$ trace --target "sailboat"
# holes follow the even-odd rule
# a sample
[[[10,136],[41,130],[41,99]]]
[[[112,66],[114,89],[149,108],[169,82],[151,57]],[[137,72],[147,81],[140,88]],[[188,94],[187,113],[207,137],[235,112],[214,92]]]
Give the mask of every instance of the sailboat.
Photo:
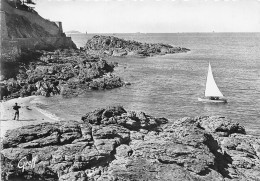
[[[208,102],[219,103],[226,103],[227,101],[227,100],[223,95],[219,89],[214,79],[210,63],[209,63],[207,79],[206,84],[205,94],[205,98],[198,98],[198,101]]]

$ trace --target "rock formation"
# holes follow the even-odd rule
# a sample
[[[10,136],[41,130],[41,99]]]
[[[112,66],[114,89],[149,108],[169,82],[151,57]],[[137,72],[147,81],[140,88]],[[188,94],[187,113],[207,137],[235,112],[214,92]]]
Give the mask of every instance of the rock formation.
[[[33,57],[23,57],[29,62],[22,62],[17,69],[13,69],[17,74],[15,78],[11,78],[5,81],[1,85],[1,98],[4,96],[11,98],[35,95],[39,95],[48,96],[57,94],[61,94],[67,97],[68,96],[76,95],[90,89],[112,89],[124,85],[123,81],[118,77],[112,74],[115,66],[113,63],[108,63],[104,60],[98,57],[91,56],[78,50],[57,50],[53,52],[39,51],[35,53]],[[32,62],[29,58],[33,58]],[[11,68],[6,68],[4,69],[8,70]],[[10,74],[10,71],[6,72]]]
[[[206,116],[193,118],[186,117],[169,123],[166,118],[155,118],[142,112],[127,111],[119,106],[99,109],[89,113],[82,117],[82,121],[69,121],[53,123],[43,123],[38,125],[26,126],[7,132],[6,136],[3,141],[3,148],[1,152],[2,168],[2,180],[13,180],[18,179],[74,181],[93,180],[101,181],[156,180],[160,181],[181,180],[260,180],[260,137],[246,135],[244,127],[224,117],[210,117]]]
[[[12,92],[17,92],[16,90],[21,88],[23,86],[28,84],[24,82],[20,85],[19,79],[17,84],[16,78],[17,74],[24,69],[20,67],[26,67],[29,63],[29,61],[36,63],[38,56],[37,50],[44,50],[53,51],[59,49],[77,49],[77,48],[73,41],[63,33],[62,24],[61,22],[53,22],[49,20],[42,18],[33,8],[26,5],[25,3],[33,3],[33,1],[7,0],[2,0],[0,5],[1,21],[1,40],[0,45],[1,53],[0,57],[1,61],[1,66],[0,64],[1,72],[0,79],[1,97],[8,95],[5,87],[5,83],[1,81],[11,78],[16,80],[8,80],[8,81],[12,88]],[[31,89],[25,94],[29,94],[36,89],[30,85],[28,89]]]
[[[121,39],[113,36],[106,36],[96,35],[94,36],[88,40],[84,48],[88,53],[92,54],[96,54],[104,56],[133,56],[144,57],[158,55],[172,54],[175,53],[185,52],[189,51],[189,49],[178,47],[174,47],[170,45],[159,43],[155,44],[149,43],[143,43],[135,41]]]

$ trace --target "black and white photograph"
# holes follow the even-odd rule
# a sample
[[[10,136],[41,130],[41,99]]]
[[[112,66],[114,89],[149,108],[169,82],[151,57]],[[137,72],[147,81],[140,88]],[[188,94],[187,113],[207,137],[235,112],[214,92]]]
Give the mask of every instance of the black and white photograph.
[[[2,181],[260,181],[260,0],[0,0],[0,40],[0,149],[0,169]]]

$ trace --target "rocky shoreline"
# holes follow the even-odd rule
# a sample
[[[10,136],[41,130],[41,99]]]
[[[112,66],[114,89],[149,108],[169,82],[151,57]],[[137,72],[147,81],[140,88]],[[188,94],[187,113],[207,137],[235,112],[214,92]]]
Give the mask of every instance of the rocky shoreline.
[[[57,94],[61,94],[66,97],[76,96],[90,90],[111,89],[121,87],[124,85],[128,85],[131,83],[126,83],[119,77],[113,74],[112,73],[117,63],[109,63],[103,58],[110,56],[117,56],[121,57],[128,56],[144,57],[158,55],[186,52],[190,50],[189,49],[177,47],[172,47],[171,45],[161,44],[154,44],[142,43],[134,41],[120,39],[116,37],[95,35],[89,40],[87,42],[84,48],[80,48],[80,50],[72,49],[60,49],[53,51],[46,51],[42,50],[32,51],[23,51],[19,59],[14,62],[3,61],[1,76],[6,80],[0,82],[1,95],[0,99],[8,99],[27,96],[36,95],[51,96]]]
[[[125,180],[221,180],[260,180],[260,138],[255,136],[247,135],[243,126],[224,117],[209,116],[191,118],[187,117],[171,122],[164,118],[156,118],[141,112],[126,111],[123,107],[116,106],[96,110],[83,116],[81,121],[65,121],[53,123],[44,123],[32,126],[26,126],[8,131],[3,141],[3,148],[1,152],[2,180],[52,180],[68,181],[91,180],[106,181]]]
[[[93,54],[101,56],[111,56],[122,57],[126,56],[145,57],[153,56],[158,55],[172,54],[177,53],[181,53],[190,51],[189,49],[180,47],[174,47],[170,45],[159,43],[143,43],[131,40],[126,40],[111,36],[96,35],[94,36],[88,40],[84,48],[84,50],[90,54]]]
[[[110,89],[123,86],[124,84],[120,77],[113,75],[112,73],[117,63],[109,63],[105,60],[97,56],[92,56],[83,51],[71,49],[66,49],[64,50],[57,50],[53,52],[42,51],[30,52],[23,57],[22,57],[20,62],[10,63],[6,63],[3,68],[7,74],[17,74],[15,75],[7,75],[15,77],[1,82],[1,100],[5,95],[6,99],[35,95],[51,96],[57,94],[61,94],[66,97],[70,96],[74,96],[80,93],[82,93],[90,89],[92,90],[103,89]]]

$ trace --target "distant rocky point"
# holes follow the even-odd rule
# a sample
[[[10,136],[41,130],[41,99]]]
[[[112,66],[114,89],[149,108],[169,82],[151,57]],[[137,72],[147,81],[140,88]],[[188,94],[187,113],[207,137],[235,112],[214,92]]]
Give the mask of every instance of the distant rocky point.
[[[83,33],[75,30],[70,30],[72,31],[66,31],[65,34],[81,34]]]
[[[126,40],[118,38],[113,36],[108,36],[96,35],[87,41],[87,42],[84,48],[87,52],[91,54],[95,54],[103,56],[117,56],[121,57],[126,56],[130,56],[147,57],[157,55],[161,55],[177,53],[185,52],[190,51],[189,49],[180,47],[174,47],[170,45],[159,43],[154,44],[152,43],[143,43],[131,40]]]
[[[164,118],[156,118],[141,112],[126,111],[122,106],[113,106],[111,107],[98,109],[83,116],[81,121],[68,121],[26,126],[8,132],[3,140],[3,148],[1,152],[2,180],[20,180],[77,181],[81,180],[106,181],[136,181],[140,180],[159,181],[191,181],[195,180],[202,181],[214,180],[218,181],[239,180],[260,180],[260,138],[256,136],[246,135],[245,130],[241,125],[226,118],[222,117],[207,116],[191,118],[187,117],[171,122]]]

